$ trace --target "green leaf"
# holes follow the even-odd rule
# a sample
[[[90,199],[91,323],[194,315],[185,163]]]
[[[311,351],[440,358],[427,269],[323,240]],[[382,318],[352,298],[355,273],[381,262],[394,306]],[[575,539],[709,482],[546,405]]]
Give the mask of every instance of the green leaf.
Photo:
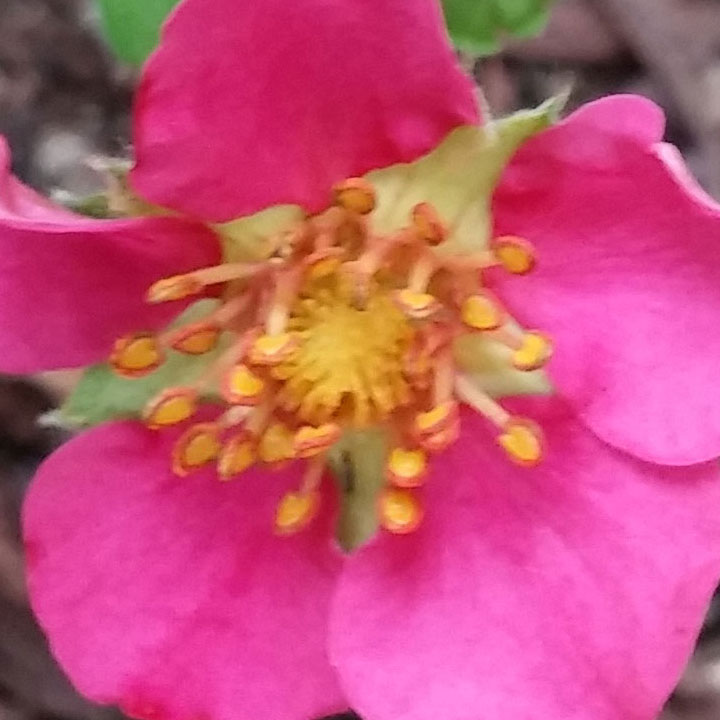
[[[489,243],[492,223],[490,215],[492,194],[504,169],[517,150],[524,142],[556,121],[565,102],[565,96],[558,96],[531,110],[522,111],[483,126],[463,126],[451,132],[434,151],[412,163],[396,165],[369,173],[366,177],[377,190],[377,207],[373,216],[373,229],[384,234],[391,234],[407,226],[413,207],[424,202],[432,204],[451,231],[448,240],[437,248],[438,252],[462,254],[484,249]]]
[[[142,64],[158,43],[161,25],[179,0],[98,0],[104,29],[110,43],[119,58],[131,64],[138,65]]]
[[[171,387],[186,386],[197,380],[208,367],[228,346],[233,337],[226,334],[214,350],[200,356],[187,355],[169,350],[164,364],[154,372],[144,377],[131,379],[118,376],[106,362],[87,368],[75,390],[62,408],[62,414],[72,425],[91,426],[113,419],[138,417],[147,402],[164,389]],[[200,320],[210,314],[218,305],[217,300],[201,300],[191,306],[171,324],[170,328],[180,327]],[[206,397],[211,400],[215,394],[211,388]]]
[[[547,22],[553,0],[442,0],[449,32],[456,46],[461,49],[474,54],[488,55],[497,51],[504,36],[509,35],[520,37],[532,36],[540,32]]]

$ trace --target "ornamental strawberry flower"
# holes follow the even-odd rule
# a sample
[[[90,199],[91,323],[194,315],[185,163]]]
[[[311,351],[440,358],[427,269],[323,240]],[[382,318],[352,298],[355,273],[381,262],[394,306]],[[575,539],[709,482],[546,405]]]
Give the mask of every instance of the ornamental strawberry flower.
[[[266,1],[258,6],[223,0],[185,0],[167,25],[161,46],[146,67],[135,109],[135,162],[125,206],[143,214],[105,221],[84,219],[49,205],[10,175],[6,148],[0,194],[3,370],[15,372],[93,363],[65,412],[95,427],[69,442],[44,464],[29,493],[24,518],[31,597],[54,653],[82,693],[143,720],[304,719],[353,707],[368,720],[562,717],[575,720],[650,719],[657,714],[686,660],[720,569],[717,458],[720,450],[720,412],[714,377],[720,343],[719,210],[690,180],[674,149],[662,143],[662,114],[645,99],[623,96],[592,103],[551,128],[557,103],[481,126],[470,82],[457,68],[433,0]]]

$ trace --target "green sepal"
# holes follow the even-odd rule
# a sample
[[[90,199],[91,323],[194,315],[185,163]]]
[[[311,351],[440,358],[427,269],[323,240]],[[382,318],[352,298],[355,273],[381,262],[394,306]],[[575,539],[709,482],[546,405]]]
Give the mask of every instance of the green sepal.
[[[98,0],[103,28],[110,44],[114,51],[121,60],[134,65],[141,65],[158,44],[161,26],[169,13],[179,0]]]
[[[197,380],[209,366],[232,343],[232,335],[224,334],[215,349],[200,356],[186,355],[168,349],[165,362],[156,371],[144,377],[129,379],[117,375],[107,362],[88,367],[74,391],[61,409],[63,418],[70,424],[84,427],[91,426],[113,419],[139,417],[146,404],[161,391],[171,387],[185,387]],[[217,300],[200,300],[188,308],[168,328],[172,329],[199,321],[210,314],[219,305]],[[209,388],[203,397],[211,401],[217,397],[217,388]]]
[[[432,204],[451,231],[448,240],[437,248],[438,252],[460,254],[472,253],[486,248],[491,237],[491,198],[502,172],[519,147],[530,138],[556,122],[567,98],[563,95],[551,99],[534,109],[523,111],[482,126],[463,126],[453,130],[440,145],[428,154],[411,163],[396,165],[369,173],[366,177],[375,187],[377,194],[377,206],[373,216],[373,229],[380,233],[391,234],[407,226],[413,207],[425,201]]]
[[[455,45],[460,49],[476,55],[490,55],[498,51],[505,36],[526,37],[535,35],[541,32],[548,20],[553,0],[442,0],[449,33]]]
[[[380,428],[373,428],[365,430],[351,430],[346,432],[341,439],[333,448],[329,457],[330,466],[338,483],[341,505],[337,531],[337,538],[340,545],[346,552],[351,552],[370,540],[376,533],[378,528],[377,507],[379,494],[384,486],[384,472],[388,448],[387,432]]]
[[[295,225],[305,219],[306,214],[300,206],[287,204],[273,206],[252,215],[243,217],[224,223],[212,226],[221,241],[224,262],[248,262],[265,260],[274,250],[268,240],[280,233],[288,231]]]

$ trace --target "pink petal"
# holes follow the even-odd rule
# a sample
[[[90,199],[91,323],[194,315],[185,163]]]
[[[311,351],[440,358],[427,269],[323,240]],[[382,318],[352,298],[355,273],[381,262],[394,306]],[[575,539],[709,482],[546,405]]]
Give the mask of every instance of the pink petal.
[[[349,559],[337,592],[331,622],[331,653],[352,706],[367,720],[461,720],[508,718],[514,720],[654,720],[684,666],[720,571],[720,486],[717,468],[710,464],[681,470],[645,464],[605,446],[554,400],[546,404],[522,402],[515,409],[537,419],[547,432],[549,451],[544,463],[532,470],[514,466],[502,457],[482,420],[465,414],[462,440],[438,459],[426,492],[426,516],[419,530],[406,537],[385,536]]]
[[[521,322],[550,332],[557,347],[549,371],[562,393],[570,399],[589,426],[605,440],[644,459],[669,464],[689,464],[720,456],[720,385],[717,381],[720,339],[720,208],[698,189],[676,153],[660,142],[663,128],[661,111],[649,101],[632,96],[620,96],[592,103],[526,145],[510,165],[494,201],[498,233],[524,235],[537,247],[538,269],[528,277],[497,276],[497,290]]]
[[[0,369],[5,372],[27,373],[39,370],[90,364],[107,356],[116,338],[130,331],[155,329],[164,325],[181,310],[182,305],[175,303],[152,307],[144,301],[148,286],[160,278],[219,262],[219,245],[213,233],[200,225],[172,218],[153,218],[104,221],[83,218],[53,205],[10,175],[8,147],[0,137],[0,337]]]
[[[71,441],[43,464],[25,505],[24,529],[29,553],[29,585],[35,611],[47,633],[56,657],[80,691],[95,701],[120,704],[131,716],[157,720],[234,719],[303,720],[347,707],[325,655],[328,604],[341,559],[330,543],[332,512],[327,510],[307,531],[283,539],[273,534],[274,509],[282,494],[299,481],[296,470],[273,473],[252,471],[232,483],[220,483],[211,470],[180,479],[167,469],[174,433],[155,434],[135,423],[106,424]]]
[[[166,25],[161,46],[147,64],[136,105],[135,124],[136,165],[132,182],[140,194],[154,202],[214,221],[223,221],[279,203],[298,203],[313,211],[327,204],[333,183],[379,167],[413,159],[435,146],[455,125],[478,122],[472,83],[459,69],[446,37],[437,0],[294,0],[264,0],[258,3],[229,0],[185,0]]]

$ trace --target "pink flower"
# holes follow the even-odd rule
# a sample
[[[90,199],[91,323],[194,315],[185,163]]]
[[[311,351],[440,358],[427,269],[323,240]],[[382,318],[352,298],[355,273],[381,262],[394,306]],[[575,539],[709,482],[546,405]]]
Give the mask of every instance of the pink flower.
[[[109,422],[76,437],[44,463],[24,508],[29,580],[34,607],[60,662],[83,694],[146,720],[302,719],[354,707],[368,720],[475,719],[649,720],[659,712],[689,653],[720,569],[720,491],[714,459],[720,454],[720,405],[715,374],[720,347],[719,209],[694,186],[673,149],[662,144],[663,116],[643,98],[615,97],[594,103],[523,144],[504,174],[493,200],[494,244],[485,245],[485,207],[503,159],[531,130],[532,118],[479,130],[471,85],[457,69],[433,0],[295,1],[185,0],[166,28],[163,43],[146,68],[136,108],[134,189],[171,214],[106,221],[87,220],[50,206],[10,175],[4,145],[0,198],[2,369],[15,372],[92,363],[109,354],[118,372],[139,376],[161,364],[167,343],[190,354],[212,350],[223,332],[234,339],[221,390],[227,408],[196,407],[207,387],[171,387],[144,407],[146,427],[135,420]],[[320,482],[326,453],[348,426],[374,424],[393,430],[380,518],[387,532],[346,557],[335,546],[332,483]],[[295,203],[315,214],[288,229],[250,245],[271,250],[251,263],[228,255],[247,247],[257,225],[220,224],[280,203]],[[360,492],[374,481],[372,436],[344,435],[334,463],[351,462]],[[198,325],[154,335],[194,297],[220,286],[224,303]],[[496,398],[545,388],[546,397]],[[273,473],[252,462],[257,458],[281,466]],[[473,331],[464,352],[453,343]],[[465,166],[476,154],[488,167]],[[324,211],[332,186],[336,204]]]

